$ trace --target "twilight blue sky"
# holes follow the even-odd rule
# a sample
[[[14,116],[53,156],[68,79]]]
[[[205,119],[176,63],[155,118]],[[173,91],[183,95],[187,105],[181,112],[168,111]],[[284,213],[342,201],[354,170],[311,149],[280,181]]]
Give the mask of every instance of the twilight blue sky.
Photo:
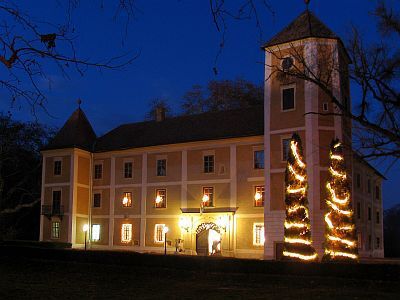
[[[74,12],[72,20],[76,28],[75,32],[77,52],[80,57],[93,59],[111,57],[127,51],[140,52],[138,59],[122,71],[96,70],[88,70],[84,76],[72,72],[69,79],[62,76],[56,68],[47,66],[47,75],[52,81],[51,88],[46,80],[39,82],[48,97],[47,108],[51,116],[39,112],[39,121],[48,125],[60,127],[76,107],[76,98],[82,98],[83,102],[82,106],[97,134],[103,134],[119,124],[143,120],[149,101],[157,97],[168,98],[175,112],[179,112],[179,105],[183,94],[194,84],[205,85],[210,79],[234,79],[239,77],[261,84],[263,80],[263,53],[260,48],[259,32],[253,19],[245,21],[229,21],[225,41],[225,46],[217,64],[219,72],[217,76],[213,73],[214,62],[220,40],[220,36],[212,21],[208,1],[180,0],[137,0],[135,18],[128,24],[126,37],[124,33],[124,19],[112,20],[113,10],[107,7],[112,1],[81,1],[79,8]],[[335,1],[311,0],[310,9],[330,28],[345,40],[349,37],[349,29],[352,24],[358,27],[372,41],[376,35],[375,25],[369,13],[374,7],[376,1],[355,0],[339,0]],[[284,27],[305,9],[304,0],[268,0],[275,13],[274,17],[267,9],[259,8],[263,37],[264,42]],[[38,0],[20,4],[21,8],[37,18],[55,23],[62,23],[65,19],[65,8],[59,5],[67,1]],[[378,169],[388,177],[383,189],[386,208],[400,202],[400,197],[395,188],[400,179],[400,164],[398,163],[385,174],[386,164],[377,165]],[[15,118],[23,120],[31,120],[32,116],[24,103],[10,108],[10,104],[0,89],[0,111],[11,111]],[[98,4],[105,2],[103,10]],[[353,92],[353,103],[357,95]],[[231,1],[237,4],[241,0]]]

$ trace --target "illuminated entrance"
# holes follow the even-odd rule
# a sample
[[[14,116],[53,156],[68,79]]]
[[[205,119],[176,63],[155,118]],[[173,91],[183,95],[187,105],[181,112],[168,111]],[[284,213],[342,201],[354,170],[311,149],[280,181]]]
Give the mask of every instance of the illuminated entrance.
[[[199,225],[196,231],[196,249],[197,255],[206,256],[213,255],[217,255],[221,253],[221,235],[220,228],[214,223],[203,223]]]

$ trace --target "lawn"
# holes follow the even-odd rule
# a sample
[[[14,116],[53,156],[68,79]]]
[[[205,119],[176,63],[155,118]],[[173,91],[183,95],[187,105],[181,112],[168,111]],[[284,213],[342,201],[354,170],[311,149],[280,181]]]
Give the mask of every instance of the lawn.
[[[86,262],[64,257],[60,260],[53,256],[49,259],[35,257],[28,254],[30,249],[26,248],[25,255],[0,251],[0,299],[43,298],[132,298],[138,299],[163,298],[182,298],[219,299],[223,298],[244,299],[349,299],[396,299],[400,293],[400,282],[397,276],[380,280],[375,277],[361,276],[363,278],[348,278],[324,276],[311,276],[276,274],[269,274],[268,272],[254,273],[249,272],[243,273],[239,270],[232,272],[207,272],[207,261],[201,260],[201,270],[187,270],[171,267],[167,258],[161,261],[159,266],[155,265],[137,264],[130,262],[124,264],[123,260],[118,260],[118,264],[94,262]],[[151,260],[152,256],[145,255],[141,261]],[[180,259],[171,257],[172,261],[179,263]],[[235,260],[227,262],[235,265]],[[240,261],[241,266],[247,262]],[[87,254],[82,252],[81,257]],[[97,253],[96,260],[100,257]],[[181,260],[184,264],[185,257]],[[226,263],[222,258],[221,263]]]

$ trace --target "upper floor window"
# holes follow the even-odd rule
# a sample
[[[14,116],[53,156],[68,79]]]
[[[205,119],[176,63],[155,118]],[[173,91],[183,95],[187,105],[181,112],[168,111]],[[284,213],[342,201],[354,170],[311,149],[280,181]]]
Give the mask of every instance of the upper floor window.
[[[94,179],[102,179],[103,171],[103,165],[101,164],[95,164],[94,167]]]
[[[61,211],[61,190],[54,190],[52,193],[52,210],[53,214],[59,214]]]
[[[376,213],[376,223],[379,224],[380,222],[380,213],[378,210]]]
[[[380,198],[380,188],[381,187],[377,186],[375,188],[375,197],[378,201]]]
[[[133,168],[133,166],[132,162],[125,162],[124,165],[124,178],[132,178],[133,174],[132,170]]]
[[[93,224],[92,227],[92,234],[91,232],[92,241],[94,241],[95,242],[100,240],[100,225],[98,224]]]
[[[367,192],[370,193],[371,193],[371,180],[372,179],[368,178],[367,183]]]
[[[101,193],[94,193],[93,196],[93,206],[94,208],[98,208],[101,207]]]
[[[253,226],[253,245],[259,246],[263,246],[265,241],[264,228],[264,224],[262,223],[254,223]]]
[[[257,207],[263,207],[264,205],[264,198],[265,194],[264,190],[264,186],[255,186],[254,202],[254,206]]]
[[[356,175],[356,184],[357,188],[360,188],[361,186],[361,176],[358,172]]]
[[[285,72],[289,71],[292,67],[294,63],[294,62],[293,58],[289,56],[290,57],[286,57],[282,59],[282,61],[281,66],[283,71]]]
[[[289,138],[285,138],[287,139],[282,139],[282,161],[287,161],[288,159],[290,148],[290,143],[291,139]]]
[[[164,238],[165,236],[164,232],[165,224],[156,224],[155,227],[154,239],[156,243],[164,242]]]
[[[132,205],[132,193],[130,192],[125,192],[123,193],[122,206],[125,207],[131,207]]]
[[[254,169],[264,169],[264,150],[256,150],[258,151],[254,151]]]
[[[157,176],[166,176],[167,170],[167,163],[166,159],[158,159],[157,162]]]
[[[360,219],[361,219],[361,203],[359,202],[357,202],[357,218]]]
[[[371,219],[371,215],[372,215],[371,211],[371,207],[368,207],[368,221],[372,220]]]
[[[167,196],[167,194],[166,189],[156,189],[155,207],[158,208],[166,208]]]
[[[329,110],[328,102],[324,102],[323,105],[323,111],[326,112]]]
[[[205,155],[204,158],[204,173],[213,173],[214,171],[214,155]]]
[[[293,110],[295,107],[295,88],[294,86],[290,86],[288,87],[283,87],[281,93],[282,91],[282,111]]]
[[[55,239],[59,239],[60,237],[60,223],[59,221],[55,221],[51,223],[53,224],[52,225],[51,238]]]
[[[55,160],[54,163],[54,175],[61,175],[62,169],[62,161],[60,160]]]
[[[126,243],[130,242],[132,239],[132,224],[122,224],[121,231],[121,242]]]
[[[214,192],[213,191],[213,187],[203,187],[203,192],[202,203],[204,207],[210,207],[214,206],[213,199]]]

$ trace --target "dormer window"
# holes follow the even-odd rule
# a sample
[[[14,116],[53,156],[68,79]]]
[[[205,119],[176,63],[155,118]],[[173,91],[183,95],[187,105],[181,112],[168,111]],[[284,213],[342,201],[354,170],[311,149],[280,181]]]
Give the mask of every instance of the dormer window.
[[[286,57],[282,59],[282,61],[281,66],[283,71],[285,72],[289,71],[292,67],[294,63],[294,61],[292,57]]]

